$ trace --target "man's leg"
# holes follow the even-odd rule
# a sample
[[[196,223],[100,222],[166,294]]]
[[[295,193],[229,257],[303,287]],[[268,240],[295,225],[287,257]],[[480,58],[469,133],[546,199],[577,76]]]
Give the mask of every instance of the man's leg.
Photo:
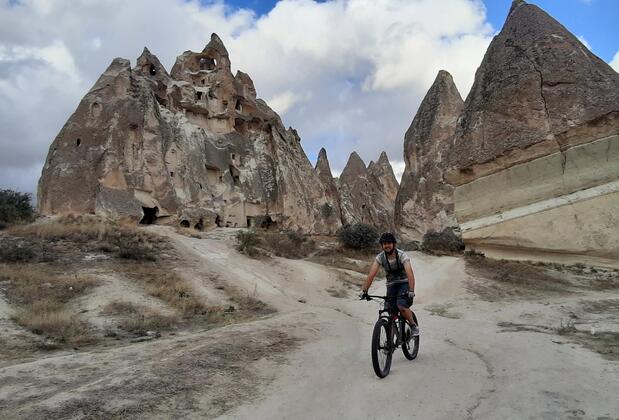
[[[398,306],[400,307],[398,307],[401,314],[411,325],[416,325],[413,318],[413,313],[411,309],[404,307]]]

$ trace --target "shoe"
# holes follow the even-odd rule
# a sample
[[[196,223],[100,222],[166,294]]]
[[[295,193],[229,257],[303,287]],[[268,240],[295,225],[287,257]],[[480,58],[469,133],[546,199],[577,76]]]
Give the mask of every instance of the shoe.
[[[418,336],[419,336],[420,332],[420,331],[417,325],[411,325],[411,329],[412,335],[413,337]]]

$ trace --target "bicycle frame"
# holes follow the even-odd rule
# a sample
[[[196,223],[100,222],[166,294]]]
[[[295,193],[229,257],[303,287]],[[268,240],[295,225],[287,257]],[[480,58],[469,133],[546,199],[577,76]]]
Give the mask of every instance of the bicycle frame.
[[[403,323],[407,321],[402,316],[398,309],[386,308],[387,300],[396,300],[400,297],[408,297],[407,293],[402,295],[386,297],[388,296],[368,295],[368,300],[372,300],[376,298],[382,299],[384,301],[379,310],[379,319],[384,317],[388,322],[391,348],[390,349],[392,354],[405,340],[404,333],[405,329]]]

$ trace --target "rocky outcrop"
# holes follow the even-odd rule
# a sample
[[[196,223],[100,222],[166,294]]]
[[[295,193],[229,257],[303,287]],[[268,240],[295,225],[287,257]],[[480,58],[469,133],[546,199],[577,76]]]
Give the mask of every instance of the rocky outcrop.
[[[365,223],[374,226],[380,230],[394,230],[393,212],[395,196],[397,192],[398,184],[388,159],[384,151],[376,163],[371,162],[368,168],[357,153],[353,152],[339,178],[338,185],[343,224]]]
[[[368,173],[379,185],[382,191],[391,202],[395,202],[397,194],[399,188],[399,184],[396,178],[386,152],[383,151],[376,162],[371,161],[368,165]]]
[[[448,153],[452,143],[457,121],[463,106],[463,102],[450,74],[441,70],[423,100],[404,138],[404,152],[405,168],[395,204],[395,223],[404,239],[419,240],[429,231],[441,232],[445,228],[457,225],[453,211],[453,187],[444,181],[444,173],[447,168]]]
[[[333,226],[339,226],[342,221],[340,199],[336,183],[333,177],[327,155],[326,150],[322,147],[318,156],[316,165],[314,170],[320,181],[325,187],[326,201],[321,208],[321,211],[326,220]]]
[[[73,212],[102,214],[150,221],[166,216],[179,219],[184,225],[213,224],[224,226],[241,226],[276,223],[283,227],[318,233],[333,233],[340,227],[339,218],[325,215],[324,206],[333,204],[331,186],[323,184],[303,151],[297,132],[291,128],[286,129],[278,115],[258,98],[251,78],[243,72],[231,73],[229,55],[219,37],[214,34],[202,52],[187,51],[180,55],[169,74],[156,57],[145,49],[133,69],[126,59],[115,59],[83,99],[51,145],[39,184],[39,209],[42,214]]]
[[[555,260],[563,262],[587,262],[612,265],[619,265],[619,216],[616,209],[619,204],[619,74],[593,54],[563,26],[539,8],[522,1],[514,1],[504,27],[491,43],[480,67],[458,123],[449,161],[451,166],[445,178],[455,186],[455,211],[467,246],[500,257]]]

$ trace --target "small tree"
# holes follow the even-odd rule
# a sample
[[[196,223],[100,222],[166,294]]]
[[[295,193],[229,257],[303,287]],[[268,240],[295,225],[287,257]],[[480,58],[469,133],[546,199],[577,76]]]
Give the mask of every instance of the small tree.
[[[368,249],[374,247],[377,243],[379,235],[376,229],[370,225],[360,223],[356,224],[348,225],[343,226],[338,235],[338,238],[341,243],[350,248],[357,249]]]
[[[31,194],[27,193],[22,193],[6,189],[8,190],[0,190],[0,224],[7,224],[25,222],[29,222],[33,220],[35,215],[35,211],[31,203]]]

